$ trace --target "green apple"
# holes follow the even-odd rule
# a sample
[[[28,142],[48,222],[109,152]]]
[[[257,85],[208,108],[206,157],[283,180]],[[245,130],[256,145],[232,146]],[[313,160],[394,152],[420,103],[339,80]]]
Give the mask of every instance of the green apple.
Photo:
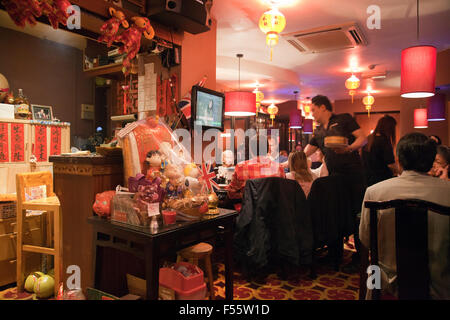
[[[34,285],[34,291],[37,297],[40,298],[48,298],[53,295],[54,291],[55,282],[53,278],[52,277],[47,275],[44,275],[37,279],[37,280]]]
[[[44,274],[44,273],[37,271],[39,272],[34,272],[29,275],[26,280],[24,286],[26,291],[31,292],[33,292],[35,283],[37,280],[39,278],[45,275]]]

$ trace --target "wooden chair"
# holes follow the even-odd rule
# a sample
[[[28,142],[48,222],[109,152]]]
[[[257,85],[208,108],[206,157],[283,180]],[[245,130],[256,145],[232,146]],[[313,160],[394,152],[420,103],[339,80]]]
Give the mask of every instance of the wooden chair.
[[[373,201],[364,201],[364,207],[370,209],[370,265],[378,265],[378,248],[377,211],[383,209],[395,208],[395,222],[396,256],[397,271],[398,297],[401,300],[419,300],[430,299],[429,287],[430,285],[430,273],[428,265],[428,212],[429,210],[440,214],[450,216],[450,208],[422,200],[413,199],[395,200],[381,202]],[[366,272],[368,259],[367,249],[362,254],[360,291],[365,293],[367,274]],[[372,300],[380,300],[381,296],[381,289],[374,289],[372,292]]]
[[[17,207],[17,289],[22,292],[24,285],[24,266],[25,264],[23,252],[31,252],[52,255],[54,258],[55,297],[57,293],[57,288],[62,279],[62,268],[63,264],[62,255],[63,251],[62,242],[62,214],[59,200],[53,190],[53,178],[51,172],[35,172],[31,173],[22,173],[16,175]],[[24,224],[24,219],[27,210],[47,211],[47,247],[23,244]],[[45,186],[46,190],[46,198],[32,199],[30,193],[32,189],[40,186]],[[53,238],[51,227],[53,224]],[[52,237],[53,239],[53,247],[52,244]]]
[[[213,246],[207,243],[202,242],[195,245],[182,250],[177,253],[177,262],[181,261],[186,260],[193,264],[198,266],[199,260],[203,260],[205,267],[206,274],[208,278],[209,289],[210,297],[210,301],[215,299],[214,289],[212,268],[211,259],[211,255],[213,250]]]

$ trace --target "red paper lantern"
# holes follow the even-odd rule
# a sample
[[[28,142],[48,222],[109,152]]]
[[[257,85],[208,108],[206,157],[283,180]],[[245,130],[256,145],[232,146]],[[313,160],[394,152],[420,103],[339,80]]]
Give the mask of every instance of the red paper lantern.
[[[401,61],[401,96],[405,98],[419,98],[430,97],[434,95],[435,91],[436,60],[437,52],[435,46],[415,46],[402,50]]]
[[[302,114],[300,110],[295,109],[290,112],[290,128],[297,129],[302,128]]]
[[[303,124],[303,133],[308,134],[312,134],[313,132],[313,119],[304,119]]]
[[[255,93],[250,92],[236,91],[231,92],[225,92],[225,115],[230,116],[251,116],[256,114],[256,97]]]
[[[425,108],[421,108],[419,109],[415,109],[414,112],[414,128],[428,128],[427,109]]]

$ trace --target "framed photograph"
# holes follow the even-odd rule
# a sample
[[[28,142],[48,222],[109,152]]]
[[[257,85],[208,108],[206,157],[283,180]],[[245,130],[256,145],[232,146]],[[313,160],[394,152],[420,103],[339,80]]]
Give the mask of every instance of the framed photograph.
[[[32,114],[33,120],[43,120],[52,121],[53,117],[52,112],[52,107],[50,106],[35,105],[31,105],[32,110]]]

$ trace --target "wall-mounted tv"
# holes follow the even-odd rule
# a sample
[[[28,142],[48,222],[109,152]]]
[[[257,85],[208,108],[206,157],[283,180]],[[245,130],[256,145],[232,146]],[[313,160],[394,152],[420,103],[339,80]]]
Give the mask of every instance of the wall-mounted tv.
[[[224,117],[225,99],[225,95],[222,93],[198,86],[193,86],[191,93],[191,117],[192,125],[202,126],[202,129],[208,129],[213,128],[222,131],[224,130]]]

